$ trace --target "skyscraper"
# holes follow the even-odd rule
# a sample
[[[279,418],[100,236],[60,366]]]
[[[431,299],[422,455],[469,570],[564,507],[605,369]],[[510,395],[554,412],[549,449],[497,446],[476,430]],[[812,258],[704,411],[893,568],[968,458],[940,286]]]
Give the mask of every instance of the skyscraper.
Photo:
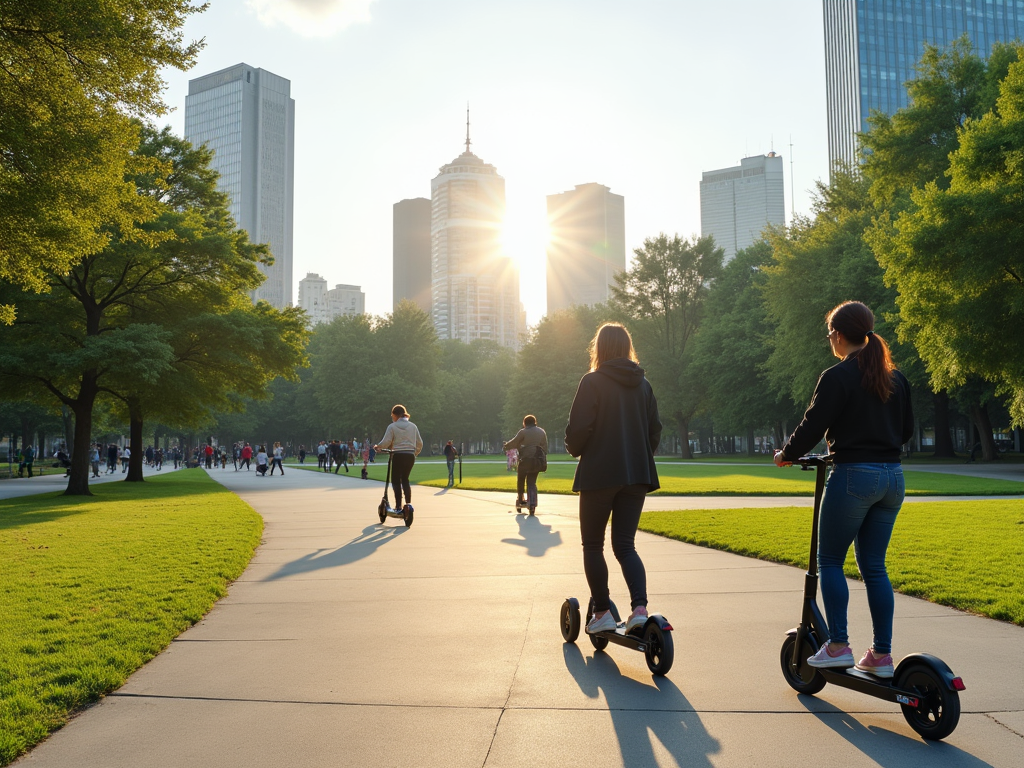
[[[502,251],[500,233],[505,210],[504,180],[495,169],[471,152],[467,120],[466,151],[450,163],[442,167],[431,183],[431,293],[433,322],[439,338],[463,340],[490,339],[506,347],[518,348],[525,326],[525,317],[519,299],[519,273],[512,261]]]
[[[925,43],[944,47],[967,32],[975,51],[986,58],[995,42],[1008,42],[1024,37],[1024,5],[1018,0],[829,0],[823,0],[829,157],[831,168],[837,160],[851,165],[856,162],[857,142],[855,133],[867,131],[867,119],[873,109],[890,115],[909,104],[904,83],[916,76],[915,66],[923,55]]]
[[[431,200],[426,198],[404,199],[393,206],[393,306],[397,307],[403,299],[411,300],[427,313],[431,313]]]
[[[768,224],[785,225],[784,181],[782,157],[771,151],[766,155],[742,158],[740,166],[704,172],[700,185],[701,215],[701,235],[714,235],[715,243],[724,249],[726,261],[732,259],[738,251],[748,247],[762,238],[762,232]]]
[[[294,175],[294,102],[290,97],[290,82],[286,79],[243,63],[190,81],[185,110],[185,137],[195,145],[206,144],[214,153],[212,167],[220,173],[219,188],[229,196],[231,213],[238,226],[246,230],[252,242],[268,244],[275,261],[270,267],[261,267],[268,279],[252,294],[253,300],[265,300],[279,309],[292,304],[293,179]]]
[[[342,284],[337,284],[334,289],[328,290],[327,295],[330,321],[343,315],[352,316],[359,315],[365,313],[365,295],[361,290],[361,286]]]
[[[615,273],[625,271],[624,197],[610,192],[609,188],[596,183],[577,185],[574,190],[547,196],[549,243],[547,254],[547,314],[575,305],[594,305],[608,300]]]

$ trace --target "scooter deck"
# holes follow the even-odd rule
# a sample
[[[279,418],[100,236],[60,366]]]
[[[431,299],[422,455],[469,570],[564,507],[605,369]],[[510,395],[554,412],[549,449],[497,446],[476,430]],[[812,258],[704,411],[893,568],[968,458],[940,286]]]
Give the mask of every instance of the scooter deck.
[[[627,634],[625,631],[625,624],[621,624],[614,631],[610,630],[594,633],[587,633],[592,636],[604,639],[612,643],[634,649],[642,652],[646,650],[646,644],[640,635],[633,633]]]
[[[820,668],[819,671],[828,683],[851,689],[884,700],[916,707],[918,703],[919,693],[906,690],[896,687],[891,678],[880,678],[853,668],[842,669],[830,668]]]

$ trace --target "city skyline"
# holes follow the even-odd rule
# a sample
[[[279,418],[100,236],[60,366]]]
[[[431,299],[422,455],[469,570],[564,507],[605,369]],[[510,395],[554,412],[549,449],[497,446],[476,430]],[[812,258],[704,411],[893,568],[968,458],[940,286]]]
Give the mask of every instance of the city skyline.
[[[713,235],[717,245],[724,250],[726,264],[740,251],[763,239],[762,235],[768,225],[780,226],[786,224],[784,201],[785,180],[782,157],[773,151],[768,154],[742,158],[739,165],[705,172],[701,180],[701,235]]]
[[[369,5],[369,19],[340,29],[321,18],[316,30],[333,34],[304,36],[283,23],[262,22],[247,4],[217,3],[188,21],[185,38],[207,40],[191,73],[163,72],[169,84],[164,99],[179,110],[161,119],[180,134],[187,79],[245,61],[289,78],[297,105],[294,275],[316,272],[364,286],[368,311],[378,315],[392,310],[392,206],[399,200],[427,196],[440,159],[459,154],[467,100],[472,108],[473,148],[505,176],[510,251],[519,262],[528,321],[535,324],[546,310],[544,282],[546,196],[595,179],[629,200],[626,240],[627,264],[634,249],[661,231],[688,237],[700,232],[699,185],[700,173],[773,148],[794,158],[796,211],[809,212],[809,189],[828,174],[821,0],[795,0],[782,11],[766,15],[761,3],[703,4],[652,0],[626,6],[610,2],[436,2],[428,5],[404,0],[378,0]]]

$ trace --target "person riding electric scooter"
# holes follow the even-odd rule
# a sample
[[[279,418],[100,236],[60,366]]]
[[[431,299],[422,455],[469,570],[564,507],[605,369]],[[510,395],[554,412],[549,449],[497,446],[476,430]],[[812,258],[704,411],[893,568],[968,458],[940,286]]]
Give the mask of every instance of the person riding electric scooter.
[[[546,471],[548,444],[546,432],[537,425],[536,416],[528,415],[523,418],[523,428],[510,440],[503,445],[503,450],[508,451],[514,449],[518,450],[519,460],[517,467],[517,490],[516,511],[528,506],[530,516],[534,515],[538,504],[536,480],[539,472]],[[524,499],[524,484],[526,489],[526,496]]]
[[[423,443],[418,428],[410,420],[409,414],[403,405],[397,403],[391,411],[392,423],[387,428],[383,437],[377,445],[373,446],[373,450],[388,449],[392,450],[391,463],[391,481],[395,496],[395,510],[403,509],[402,496],[404,491],[406,505],[411,505],[411,487],[409,477],[417,455],[422,451]]]

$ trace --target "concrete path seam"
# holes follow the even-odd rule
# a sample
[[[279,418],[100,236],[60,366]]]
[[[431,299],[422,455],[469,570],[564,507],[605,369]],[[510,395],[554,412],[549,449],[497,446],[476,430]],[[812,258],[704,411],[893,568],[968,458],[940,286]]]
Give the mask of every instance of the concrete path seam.
[[[523,635],[523,639],[515,669],[512,674],[506,699],[502,706],[501,711],[495,725],[489,745],[482,764],[482,768],[486,765],[491,753],[503,715],[508,708],[508,704],[515,686],[516,679],[522,662],[523,655],[529,635],[529,629],[535,609],[535,600],[532,600],[530,612],[526,627]]]
[[[999,712],[989,712],[983,713],[986,717],[994,722],[999,726],[1008,731],[1019,738],[1024,739],[1024,734],[1020,733],[994,717],[993,714],[1017,714],[1020,712],[1014,711],[1003,711]]]

